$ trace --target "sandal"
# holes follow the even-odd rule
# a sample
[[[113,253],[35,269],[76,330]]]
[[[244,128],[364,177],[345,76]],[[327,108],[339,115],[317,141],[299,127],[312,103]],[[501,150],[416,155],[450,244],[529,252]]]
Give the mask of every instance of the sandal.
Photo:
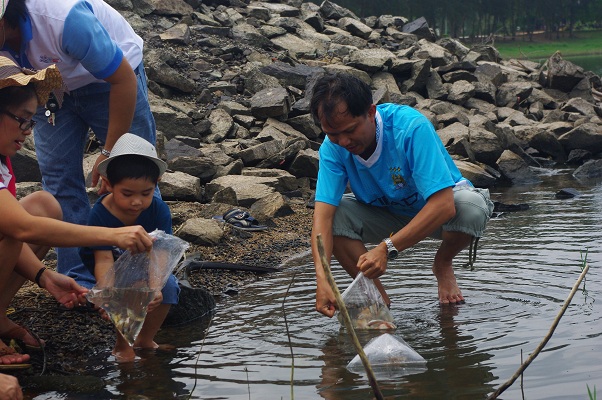
[[[8,364],[0,363],[0,370],[5,371],[5,370],[22,369],[31,368],[31,364],[27,363],[12,363]],[[3,347],[0,347],[0,359],[5,356],[12,355],[16,356],[20,354],[12,347],[7,345],[2,342]]]
[[[5,339],[13,339],[21,341],[27,349],[32,350],[42,350],[45,344],[37,335],[28,329],[19,325],[15,325],[15,326],[7,331],[0,334],[0,338]],[[38,344],[37,346],[25,343],[24,339],[28,334],[35,339]]]
[[[224,222],[238,229],[249,231],[263,231],[269,228],[265,225],[260,225],[260,223],[247,212],[239,209],[231,209],[225,213],[222,217],[216,216],[212,218]]]

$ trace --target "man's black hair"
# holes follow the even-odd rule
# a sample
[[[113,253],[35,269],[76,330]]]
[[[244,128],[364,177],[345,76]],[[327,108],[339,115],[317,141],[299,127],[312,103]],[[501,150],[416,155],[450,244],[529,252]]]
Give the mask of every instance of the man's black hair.
[[[337,105],[342,101],[346,103],[347,107],[347,111],[351,116],[356,117],[364,115],[368,112],[373,100],[371,88],[366,83],[352,75],[344,73],[333,73],[324,75],[317,80],[313,88],[313,92],[310,102],[310,110],[315,123],[320,127],[320,116],[324,117],[327,122],[331,121],[337,108]]]
[[[119,183],[125,179],[147,179],[157,185],[160,173],[159,167],[152,161],[144,156],[133,154],[128,154],[115,157],[108,163],[106,171],[108,181],[113,186]]]
[[[24,0],[10,0],[7,6],[4,14],[2,18],[9,27],[14,29],[19,27],[19,20],[25,20],[28,13],[28,10]]]

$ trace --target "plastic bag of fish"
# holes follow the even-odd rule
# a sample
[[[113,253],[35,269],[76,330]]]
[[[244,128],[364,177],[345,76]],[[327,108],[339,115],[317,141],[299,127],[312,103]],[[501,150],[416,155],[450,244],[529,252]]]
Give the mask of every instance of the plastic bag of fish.
[[[189,246],[187,242],[177,237],[158,230],[155,230],[149,234],[153,239],[153,246],[150,252],[134,254],[126,251],[116,260],[105,276],[103,286],[95,285],[87,295],[88,300],[105,310],[117,328],[132,345],[142,327],[146,314],[148,305],[155,296],[156,292],[161,291],[184,253]]]
[[[345,305],[351,318],[353,329],[372,329],[389,330],[396,329],[392,316],[380,293],[372,280],[367,278],[360,272],[353,281],[342,294],[342,298]],[[343,325],[342,315],[338,313],[339,322]]]
[[[402,376],[426,371],[426,360],[406,343],[402,338],[388,333],[384,333],[376,337],[372,338],[366,345],[363,350],[373,370],[377,377],[387,379],[394,379]],[[358,354],[347,364],[347,369],[352,372],[359,373],[365,372],[363,364]]]

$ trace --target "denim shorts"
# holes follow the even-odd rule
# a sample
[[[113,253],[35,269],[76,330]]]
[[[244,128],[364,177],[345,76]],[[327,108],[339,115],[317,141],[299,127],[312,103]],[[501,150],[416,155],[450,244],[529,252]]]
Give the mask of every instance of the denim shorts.
[[[410,222],[412,217],[391,213],[387,208],[367,205],[356,200],[354,194],[345,194],[341,200],[340,204],[335,214],[333,225],[333,235],[346,237],[351,239],[360,240],[365,243],[380,243],[383,239],[400,230]],[[493,211],[493,204],[490,199],[488,190],[477,188],[467,185],[454,187],[454,200],[456,211],[456,215],[428,236],[437,239],[441,239],[442,231],[452,231],[465,233],[475,237],[481,237]]]
[[[168,304],[173,305],[178,304],[180,289],[177,278],[171,273],[162,291],[163,299],[162,304]]]

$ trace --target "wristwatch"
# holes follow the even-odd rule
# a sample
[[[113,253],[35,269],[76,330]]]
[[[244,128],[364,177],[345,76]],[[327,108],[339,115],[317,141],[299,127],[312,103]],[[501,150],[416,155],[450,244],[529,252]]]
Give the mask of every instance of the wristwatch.
[[[399,252],[395,247],[391,239],[390,238],[386,238],[382,241],[386,244],[387,248],[387,258],[391,260],[396,258],[398,256]]]

